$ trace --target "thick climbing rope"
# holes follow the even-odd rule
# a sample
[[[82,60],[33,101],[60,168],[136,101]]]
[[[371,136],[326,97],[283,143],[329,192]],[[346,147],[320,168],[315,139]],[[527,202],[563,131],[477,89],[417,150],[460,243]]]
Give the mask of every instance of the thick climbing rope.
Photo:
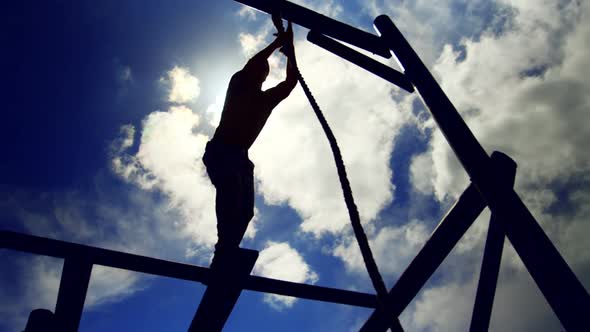
[[[314,97],[300,72],[296,62],[292,60],[293,65],[299,82],[313,109],[329,142],[334,158],[340,182],[354,233],[358,244],[368,273],[374,288],[375,288],[380,309],[387,312],[388,302],[388,292],[372,253],[368,240],[361,223],[359,213],[356,205],[354,199],[340,150],[335,137]],[[403,331],[398,319],[391,331]]]
[[[328,140],[333,154],[341,186],[354,233],[362,255],[369,276],[377,294],[378,304],[383,311],[388,305],[388,294],[386,286],[381,276],[369,245],[368,239],[361,224],[359,213],[353,197],[352,191],[340,150],[336,139],[321,110],[303,77],[297,65],[296,58],[294,54],[294,50],[283,49],[294,68],[298,80],[315,113]],[[273,16],[273,22],[279,33],[283,33],[284,29],[281,18]],[[398,320],[394,331],[403,331]]]
[[[298,79],[314,111],[329,142],[334,158],[342,190],[354,233],[361,251],[368,273],[375,289],[380,299],[387,295],[387,289],[379,271],[370,248],[368,240],[361,223],[359,213],[356,205],[354,199],[340,150],[335,137],[314,97],[299,70],[295,64],[295,71]]]
[[[335,137],[314,97],[299,70],[297,66],[293,63],[298,80],[315,113],[328,140],[333,154],[340,182],[353,230],[359,246],[369,275],[377,294],[387,294],[387,290],[377,266],[370,248],[368,240],[361,223],[359,213],[356,205],[354,199],[340,150]]]

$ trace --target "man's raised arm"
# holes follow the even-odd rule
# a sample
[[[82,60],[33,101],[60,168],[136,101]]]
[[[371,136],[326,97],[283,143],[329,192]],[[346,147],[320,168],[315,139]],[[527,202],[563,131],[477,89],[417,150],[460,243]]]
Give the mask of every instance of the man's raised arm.
[[[291,22],[289,22],[287,30],[284,34],[284,43],[281,51],[287,56],[286,79],[274,87],[265,91],[265,95],[267,96],[269,102],[273,108],[286,98],[294,88],[298,82],[295,65],[291,58],[296,56],[295,55],[293,44],[293,32]]]
[[[283,43],[282,38],[283,40],[282,36],[277,36],[274,41],[273,41],[266,47],[251,58],[248,62],[249,64],[250,62],[254,63],[262,61],[266,61],[270,56],[277,48],[281,47]]]
[[[288,97],[291,92],[297,84],[297,76],[295,71],[295,67],[289,58],[287,62],[286,76],[285,80],[274,87],[269,89],[264,92],[267,97],[268,102],[273,109],[277,105],[283,100]]]

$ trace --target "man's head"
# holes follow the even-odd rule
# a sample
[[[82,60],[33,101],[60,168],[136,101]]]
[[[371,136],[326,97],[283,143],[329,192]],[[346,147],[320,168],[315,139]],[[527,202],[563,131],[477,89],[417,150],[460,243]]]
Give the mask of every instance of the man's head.
[[[270,70],[268,62],[266,59],[261,59],[258,61],[250,61],[247,66],[249,74],[256,88],[260,88],[266,79],[268,75]]]

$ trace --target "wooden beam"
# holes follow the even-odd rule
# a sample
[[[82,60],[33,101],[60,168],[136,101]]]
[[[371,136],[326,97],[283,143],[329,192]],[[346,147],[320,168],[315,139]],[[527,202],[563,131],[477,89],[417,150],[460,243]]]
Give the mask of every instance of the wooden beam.
[[[391,312],[374,311],[370,318],[363,326],[360,331],[365,332],[385,331],[405,309],[461,238],[479,215],[485,207],[485,203],[474,185],[470,184],[452,208],[439,224],[418,254],[412,261],[389,292],[389,298],[390,302],[387,307]]]
[[[55,312],[55,317],[60,331],[67,332],[77,332],[79,327],[91,274],[93,264],[80,256],[75,258],[68,258],[64,261]]]
[[[484,331],[488,331],[492,310],[500,267],[505,235],[497,215],[498,214],[492,213],[489,224],[477,290],[474,304],[470,329],[471,332]],[[506,185],[512,188],[514,184],[516,172],[516,163],[505,154],[494,152],[492,155],[492,159],[499,157],[501,162],[499,171],[504,173]]]
[[[81,255],[94,264],[117,268],[154,275],[209,284],[210,272],[209,268],[183,263],[169,261],[111,250],[46,238],[9,231],[0,231],[0,248],[3,248],[58,258],[66,258]],[[244,288],[250,290],[326,302],[371,308],[375,308],[377,303],[376,295],[326,287],[296,283],[257,276],[248,276]]]
[[[405,76],[405,75],[395,70],[394,69],[368,57],[340,43],[313,30],[308,33],[307,38],[309,41],[346,60],[347,60],[368,71],[397,86],[411,93],[414,92],[414,88],[410,81]]]
[[[328,17],[306,8],[295,4],[285,0],[235,0],[238,2],[267,13],[271,14],[275,12],[279,12],[282,18],[309,29],[353,45],[386,58],[391,58],[391,51],[383,44],[379,37],[371,33],[356,28]]]

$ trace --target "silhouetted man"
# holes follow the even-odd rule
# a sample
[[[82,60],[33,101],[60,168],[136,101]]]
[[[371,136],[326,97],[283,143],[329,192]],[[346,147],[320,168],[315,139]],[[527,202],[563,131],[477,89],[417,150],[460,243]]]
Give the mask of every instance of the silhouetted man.
[[[209,176],[216,189],[216,206],[218,241],[215,254],[238,247],[250,221],[253,216],[254,204],[253,164],[248,157],[248,150],[259,135],[272,111],[279,103],[287,97],[297,84],[297,80],[295,70],[290,60],[287,61],[286,80],[272,88],[262,92],[261,87],[269,73],[268,57],[278,48],[285,46],[292,50],[293,34],[291,23],[289,23],[287,31],[279,34],[273,42],[249,60],[243,69],[233,75],[229,84],[220,123],[213,137],[207,144],[203,159]]]

